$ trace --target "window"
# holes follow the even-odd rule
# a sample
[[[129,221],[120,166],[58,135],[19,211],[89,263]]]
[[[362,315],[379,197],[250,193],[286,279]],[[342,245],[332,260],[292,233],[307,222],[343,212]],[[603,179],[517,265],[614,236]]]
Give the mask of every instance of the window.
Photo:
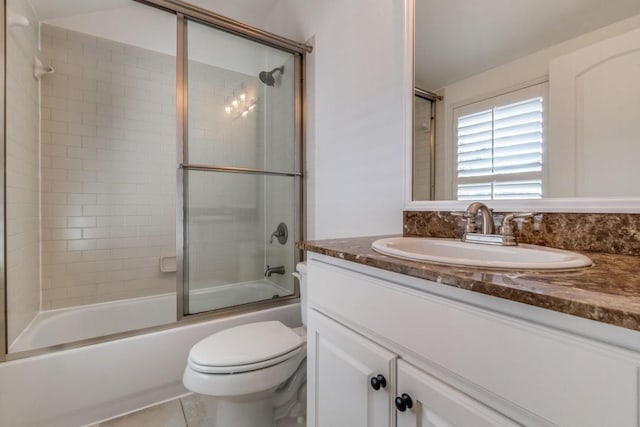
[[[544,85],[538,85],[454,109],[456,129],[456,176],[455,189],[458,200],[540,199],[542,194],[544,122],[543,95]]]

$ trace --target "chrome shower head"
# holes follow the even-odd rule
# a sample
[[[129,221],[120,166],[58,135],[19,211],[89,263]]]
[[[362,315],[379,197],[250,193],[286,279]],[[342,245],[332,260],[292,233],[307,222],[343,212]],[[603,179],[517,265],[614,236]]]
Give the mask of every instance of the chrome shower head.
[[[274,86],[275,82],[274,74],[277,70],[278,71],[282,74],[284,73],[284,66],[280,66],[282,67],[277,67],[270,71],[269,72],[265,71],[260,72],[259,75],[260,80],[266,85],[269,86]]]

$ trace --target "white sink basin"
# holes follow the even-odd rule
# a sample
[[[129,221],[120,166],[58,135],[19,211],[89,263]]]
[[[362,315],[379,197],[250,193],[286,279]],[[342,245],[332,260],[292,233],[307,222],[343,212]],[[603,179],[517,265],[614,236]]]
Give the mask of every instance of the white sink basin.
[[[591,266],[592,260],[581,254],[563,250],[533,245],[523,244],[516,246],[498,246],[481,244],[467,243],[454,239],[408,237],[396,237],[376,240],[372,245],[372,249],[379,253],[399,258],[443,264],[489,268],[531,270],[565,270]]]

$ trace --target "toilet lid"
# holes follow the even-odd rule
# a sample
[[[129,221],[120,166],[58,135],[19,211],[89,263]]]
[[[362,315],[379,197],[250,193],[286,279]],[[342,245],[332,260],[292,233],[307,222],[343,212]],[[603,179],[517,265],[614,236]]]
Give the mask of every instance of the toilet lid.
[[[212,335],[202,340],[193,346],[189,355],[189,360],[197,365],[215,367],[226,367],[246,365],[269,360],[293,351],[303,345],[304,341],[300,336],[278,321],[266,321],[247,324],[227,329]]]

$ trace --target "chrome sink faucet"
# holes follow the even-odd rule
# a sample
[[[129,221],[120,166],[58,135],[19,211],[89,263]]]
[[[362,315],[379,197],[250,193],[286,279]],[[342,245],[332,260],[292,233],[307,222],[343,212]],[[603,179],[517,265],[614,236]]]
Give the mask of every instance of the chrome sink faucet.
[[[476,218],[479,212],[481,217],[481,234],[495,234],[495,227],[492,212],[484,203],[478,202],[473,202],[468,206],[464,216],[467,220],[466,225],[466,233],[477,233],[479,232],[476,221]]]
[[[498,234],[497,235],[492,211],[483,202],[473,202],[468,207],[465,212],[453,212],[452,214],[462,217],[466,221],[465,232],[462,237],[463,242],[508,246],[513,246],[517,245],[513,229],[511,223],[513,219],[520,218],[533,217],[536,213],[513,213],[505,215]],[[477,218],[480,214],[480,227],[478,227]]]

